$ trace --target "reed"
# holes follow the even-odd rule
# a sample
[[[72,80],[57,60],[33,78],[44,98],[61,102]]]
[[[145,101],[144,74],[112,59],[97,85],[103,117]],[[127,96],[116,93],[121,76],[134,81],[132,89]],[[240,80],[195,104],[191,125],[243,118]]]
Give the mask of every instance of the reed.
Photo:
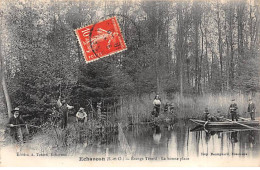
[[[70,123],[68,124],[67,128],[63,129],[59,126],[53,126],[49,124],[50,122],[45,123],[38,132],[34,134],[33,139],[26,142],[31,149],[43,154],[46,153],[61,153],[67,155],[75,155],[88,148],[97,144],[98,142],[106,140],[106,137],[117,133],[117,127],[112,127],[112,123],[108,122],[102,123],[97,120],[90,120],[84,124]],[[10,145],[6,142],[10,141],[10,135],[5,141],[6,145]]]
[[[172,104],[174,107],[174,112],[179,119],[195,118],[199,118],[203,116],[203,113],[206,107],[208,108],[210,113],[217,115],[217,110],[221,110],[220,111],[222,115],[228,115],[228,109],[231,103],[231,99],[235,99],[238,106],[238,112],[241,116],[245,117],[249,117],[248,113],[247,115],[248,100],[250,96],[243,94],[226,94],[207,94],[199,96],[191,96],[181,97],[180,95],[176,94],[169,95],[163,94],[160,95],[163,104],[161,108],[161,113],[163,112],[163,108],[166,103]],[[155,94],[156,93],[150,94],[145,94],[141,96],[129,96],[121,97],[120,103],[120,107],[117,111],[118,118],[123,122],[133,123],[137,123],[141,121],[147,121],[151,120],[151,112],[153,108],[153,104],[152,104]],[[255,94],[252,101],[256,104],[256,108],[260,108],[260,94]],[[258,116],[258,112],[256,116]]]

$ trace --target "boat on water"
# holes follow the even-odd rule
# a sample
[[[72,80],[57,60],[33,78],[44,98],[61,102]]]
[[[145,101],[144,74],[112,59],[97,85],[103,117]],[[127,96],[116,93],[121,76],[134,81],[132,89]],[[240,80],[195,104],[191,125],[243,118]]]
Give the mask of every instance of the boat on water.
[[[222,127],[205,127],[201,125],[198,125],[192,129],[190,129],[190,133],[191,132],[206,131],[205,130],[209,132],[229,132],[242,131],[246,131],[253,130],[242,126],[238,127],[239,126],[231,127],[233,126],[227,127],[229,126],[224,127],[226,126]]]
[[[197,124],[202,126],[206,125],[208,127],[239,127],[243,126],[243,125],[252,127],[259,126],[259,122],[258,120],[242,121],[220,121],[212,122],[208,121],[206,124],[206,121],[195,119],[191,119],[189,120]]]

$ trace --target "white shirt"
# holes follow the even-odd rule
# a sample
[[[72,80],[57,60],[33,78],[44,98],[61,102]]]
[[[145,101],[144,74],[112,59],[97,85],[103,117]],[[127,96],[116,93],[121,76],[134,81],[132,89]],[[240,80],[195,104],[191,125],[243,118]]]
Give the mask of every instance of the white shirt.
[[[58,107],[61,107],[62,105],[61,101],[60,100],[59,98],[57,102]],[[74,108],[74,106],[71,106],[67,104],[67,107],[69,110]]]
[[[86,112],[77,112],[76,117],[83,119],[83,118],[87,117],[87,116]]]
[[[153,104],[156,105],[161,105],[161,101],[158,99],[154,99]]]
[[[67,104],[67,108],[69,109],[73,109],[74,107],[75,106],[71,106]]]

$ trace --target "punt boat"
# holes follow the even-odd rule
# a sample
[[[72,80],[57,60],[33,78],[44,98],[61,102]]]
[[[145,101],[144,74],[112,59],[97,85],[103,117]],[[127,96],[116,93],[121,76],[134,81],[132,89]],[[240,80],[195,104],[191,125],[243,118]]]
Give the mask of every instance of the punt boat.
[[[253,130],[242,126],[238,127],[239,126],[235,127],[206,127],[199,125],[197,126],[192,129],[190,129],[190,133],[191,132],[206,131],[205,130],[209,132],[229,132],[244,131],[251,131]]]
[[[195,119],[189,119],[193,122],[199,125],[203,126],[206,124],[207,127],[240,127],[244,125],[247,126],[259,126],[259,122],[258,120],[242,121],[226,121],[212,122],[208,121],[210,122],[205,123],[207,122],[206,121]]]

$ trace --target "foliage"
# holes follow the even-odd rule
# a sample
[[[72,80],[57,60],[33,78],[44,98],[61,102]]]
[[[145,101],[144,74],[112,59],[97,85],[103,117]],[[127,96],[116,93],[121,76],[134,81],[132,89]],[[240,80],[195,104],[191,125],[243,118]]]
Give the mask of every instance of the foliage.
[[[89,120],[85,125],[73,123],[69,124],[67,128],[63,129],[59,127],[54,126],[50,126],[50,122],[46,122],[34,137],[34,141],[31,141],[30,146],[35,147],[39,150],[43,151],[45,153],[53,153],[55,150],[55,153],[62,153],[68,155],[72,155],[80,153],[83,150],[95,145],[99,142],[105,142],[102,140],[108,140],[112,133],[117,133],[117,126],[111,125],[105,124],[107,125],[102,125],[99,121],[93,120]],[[45,148],[38,148],[43,146]],[[108,143],[111,141],[105,141]],[[37,146],[34,145],[37,143]]]

